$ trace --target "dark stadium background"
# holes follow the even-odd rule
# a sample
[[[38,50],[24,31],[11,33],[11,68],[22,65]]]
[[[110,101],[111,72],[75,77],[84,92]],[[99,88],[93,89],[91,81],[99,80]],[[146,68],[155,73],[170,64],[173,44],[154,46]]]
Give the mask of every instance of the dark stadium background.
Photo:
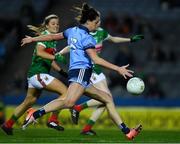
[[[72,11],[72,6],[81,6],[82,2],[86,2],[94,7],[101,12],[102,27],[106,29],[111,35],[116,36],[129,37],[136,34],[143,34],[145,39],[136,43],[132,43],[114,44],[109,42],[105,42],[102,57],[118,65],[121,65],[129,63],[131,68],[135,71],[135,76],[141,77],[144,80],[146,88],[142,95],[138,96],[133,96],[126,91],[126,81],[114,72],[104,69],[104,71],[107,76],[109,85],[113,95],[115,103],[120,108],[127,108],[135,107],[138,113],[138,107],[148,112],[148,109],[153,109],[151,114],[160,109],[168,110],[172,110],[171,115],[166,116],[172,118],[171,121],[175,126],[174,127],[169,124],[164,123],[168,128],[172,130],[176,127],[176,130],[180,130],[180,122],[178,121],[180,114],[174,114],[174,111],[180,112],[180,42],[179,37],[180,39],[180,1],[176,0],[90,0],[85,1],[81,0],[68,0],[64,1],[60,0],[1,0],[0,3],[0,104],[1,110],[11,108],[21,103],[26,94],[26,74],[31,61],[32,54],[34,47],[34,43],[23,47],[20,46],[21,39],[26,35],[34,35],[27,29],[26,25],[30,24],[38,26],[43,21],[44,17],[52,13],[57,14],[60,18],[60,32],[71,26],[75,26],[76,22],[74,18],[77,14]],[[46,103],[55,98],[56,98],[56,95],[48,92],[44,92],[38,102],[38,106]],[[66,41],[64,40],[58,42],[58,50],[66,46]],[[52,74],[67,83],[67,81],[58,75],[56,72],[52,71]],[[87,98],[83,96],[78,103],[85,101]],[[5,112],[6,118],[12,113],[12,109],[10,113]],[[164,120],[160,113],[159,118],[160,122]],[[63,65],[63,68],[67,70],[67,66]],[[162,128],[160,124],[156,127]]]

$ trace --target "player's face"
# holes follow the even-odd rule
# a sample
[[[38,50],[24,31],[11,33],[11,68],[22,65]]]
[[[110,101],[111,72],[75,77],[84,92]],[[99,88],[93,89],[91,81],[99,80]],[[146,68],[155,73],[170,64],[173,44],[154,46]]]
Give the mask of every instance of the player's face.
[[[54,18],[50,20],[48,24],[47,26],[46,24],[47,30],[51,33],[58,33],[59,29],[59,20]]]
[[[96,17],[96,19],[92,21],[89,21],[89,26],[90,30],[89,28],[90,31],[95,31],[100,25],[100,17]]]
[[[100,18],[99,21],[97,25],[97,28],[100,27],[101,22]]]

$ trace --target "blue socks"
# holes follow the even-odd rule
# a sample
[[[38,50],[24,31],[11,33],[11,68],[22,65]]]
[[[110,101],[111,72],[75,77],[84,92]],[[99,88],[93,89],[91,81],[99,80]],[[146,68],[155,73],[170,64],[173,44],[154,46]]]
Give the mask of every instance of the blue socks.
[[[130,129],[123,123],[122,122],[119,126],[119,127],[122,131],[125,135],[126,134],[130,132]]]
[[[33,117],[36,119],[42,116],[46,113],[44,109],[45,108],[42,108],[38,110],[33,113]]]

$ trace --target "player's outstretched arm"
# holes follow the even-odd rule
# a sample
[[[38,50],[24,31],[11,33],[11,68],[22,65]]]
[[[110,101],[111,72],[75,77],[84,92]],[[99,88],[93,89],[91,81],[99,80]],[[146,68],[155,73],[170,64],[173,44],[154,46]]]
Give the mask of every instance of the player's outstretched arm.
[[[21,44],[21,46],[25,46],[23,45],[34,42],[44,41],[59,40],[64,38],[62,31],[61,33],[54,34],[42,35],[37,37],[33,37],[27,36],[26,37],[22,39]]]
[[[96,55],[98,54],[96,53],[95,49],[87,49],[86,51],[87,53],[93,61],[94,63],[102,66],[112,70],[116,71],[126,79],[128,78],[126,77],[132,77],[133,75],[131,74],[135,73],[131,70],[127,69],[129,65],[130,64],[124,65],[126,66],[122,66],[120,67],[115,65],[103,59]]]
[[[58,53],[63,55],[69,53],[70,51],[70,50],[69,46],[67,46],[65,47]]]
[[[109,35],[107,40],[112,41],[110,42],[117,43],[130,42],[136,42],[145,38],[144,37],[143,35],[135,35],[129,38],[117,37],[116,37]]]

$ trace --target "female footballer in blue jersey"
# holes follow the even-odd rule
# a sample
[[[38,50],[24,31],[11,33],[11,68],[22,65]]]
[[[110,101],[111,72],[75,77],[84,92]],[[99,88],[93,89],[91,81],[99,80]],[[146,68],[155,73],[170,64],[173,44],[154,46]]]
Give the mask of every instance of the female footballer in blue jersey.
[[[35,121],[38,118],[49,112],[54,111],[60,109],[69,108],[73,107],[76,101],[84,94],[94,99],[101,101],[106,107],[108,111],[109,115],[115,124],[119,127],[129,140],[131,140],[138,135],[141,130],[142,126],[140,124],[137,128],[130,129],[123,123],[116,110],[113,101],[112,97],[106,93],[90,85],[90,79],[92,72],[92,61],[94,63],[116,71],[126,79],[128,77],[132,77],[133,71],[127,69],[128,65],[123,66],[119,67],[115,65],[110,63],[99,57],[97,55],[95,48],[96,43],[94,38],[88,33],[95,30],[96,30],[99,25],[100,21],[100,17],[98,12],[94,8],[90,7],[86,4],[83,4],[81,13],[79,17],[79,21],[80,25],[75,27],[70,28],[66,30],[62,33],[56,34],[52,34],[31,38],[33,37],[27,37],[22,40],[22,45],[33,42],[40,41],[58,40],[66,38],[69,46],[70,46],[70,59],[69,74],[68,72],[69,78],[69,82],[70,84],[68,88],[67,95],[64,99],[61,98],[54,100],[32,114],[32,116],[28,119],[23,127],[27,127],[31,123]]]
[[[74,124],[78,124],[78,122],[79,116],[81,111],[89,107],[96,107],[96,109],[91,116],[84,127],[81,132],[81,134],[88,135],[96,135],[96,132],[91,128],[93,127],[95,123],[105,110],[105,105],[100,102],[96,100],[92,99],[89,100],[81,104],[73,106],[73,107],[71,110],[71,114],[72,120]],[[96,45],[95,47],[96,51],[100,57],[100,55],[103,49],[103,42],[107,40],[113,42],[113,43],[132,42],[136,42],[143,39],[145,37],[142,35],[135,35],[129,38],[117,37],[112,36],[104,29],[100,27],[99,27],[95,30],[97,31],[90,32],[90,33],[96,41]],[[94,64],[93,67],[93,72],[90,79],[92,85],[97,88],[107,93],[112,97],[112,95],[108,87],[107,80],[105,75],[102,70],[99,66]],[[66,46],[66,47],[59,52],[59,53],[63,55],[70,52],[68,51],[70,50],[69,46]],[[75,10],[79,12],[81,12],[82,9],[78,7],[74,7]],[[78,20],[79,18],[80,17],[75,18]]]

